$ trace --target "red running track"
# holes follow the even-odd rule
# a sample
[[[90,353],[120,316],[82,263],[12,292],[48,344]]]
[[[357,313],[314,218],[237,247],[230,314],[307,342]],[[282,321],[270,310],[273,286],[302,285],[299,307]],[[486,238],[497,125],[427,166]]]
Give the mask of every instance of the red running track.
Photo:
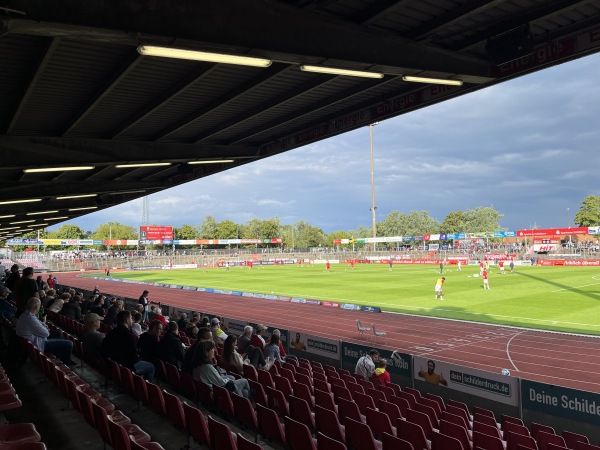
[[[532,380],[600,393],[600,338],[585,336],[525,329],[390,313],[375,314],[366,312],[342,310],[315,305],[275,302],[269,300],[149,286],[150,299],[184,309],[198,311],[256,323],[261,323],[318,335],[332,339],[365,344],[357,335],[356,319],[360,319],[365,326],[375,322],[376,327],[387,332],[387,341],[381,347],[442,361],[498,373],[504,368],[508,368],[512,375]],[[60,276],[60,282],[92,291],[96,284],[101,291],[118,296],[137,298],[144,289],[143,285],[79,278],[77,273],[65,273]]]

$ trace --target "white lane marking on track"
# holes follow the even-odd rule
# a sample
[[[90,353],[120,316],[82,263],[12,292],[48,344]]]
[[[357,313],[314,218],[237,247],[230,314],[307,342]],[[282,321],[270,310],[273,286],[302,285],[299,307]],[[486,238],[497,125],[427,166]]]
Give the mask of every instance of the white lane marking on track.
[[[455,345],[451,347],[448,346],[434,350],[421,352],[419,353],[414,353],[418,355],[418,356],[431,354],[446,350],[454,350],[466,346],[478,344],[484,342],[492,341],[499,338],[504,336],[490,336],[490,339],[484,339],[474,340],[468,343]],[[425,347],[430,344],[425,344],[420,347]],[[413,346],[408,349],[414,348],[419,346]]]
[[[523,333],[525,333],[525,331],[524,331],[517,333],[510,338],[507,342],[506,347],[506,353],[508,358],[514,369],[518,371],[519,370],[514,363],[510,355],[510,352],[509,347],[513,339]]]

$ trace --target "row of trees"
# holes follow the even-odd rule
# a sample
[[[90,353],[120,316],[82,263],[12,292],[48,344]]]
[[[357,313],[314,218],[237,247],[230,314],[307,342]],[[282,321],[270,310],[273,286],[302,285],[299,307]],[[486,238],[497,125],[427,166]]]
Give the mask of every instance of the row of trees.
[[[207,216],[198,226],[187,224],[174,228],[176,239],[184,240],[203,239],[263,239],[282,238],[286,248],[330,247],[334,239],[366,238],[372,236],[372,228],[361,226],[354,230],[340,230],[327,234],[320,228],[304,221],[283,225],[278,217],[263,220],[253,219],[244,224],[237,224],[231,220],[217,221],[213,216]],[[412,211],[408,213],[393,211],[382,221],[377,224],[377,236],[409,236],[425,234],[494,231],[502,230],[498,221],[504,216],[492,207],[479,207],[471,210],[450,212],[441,223],[432,217],[428,211]],[[40,238],[59,239],[133,240],[138,239],[138,229],[118,222],[109,222],[98,226],[95,231],[85,231],[78,226],[69,224],[63,225],[54,231],[40,231]],[[582,206],[575,216],[575,223],[579,226],[600,226],[600,197],[590,195],[582,202]],[[37,238],[36,231],[22,237]]]
[[[582,205],[579,210],[574,217],[574,223],[581,227],[585,227],[600,226],[600,196],[589,195],[583,200]]]
[[[244,224],[237,224],[230,220],[218,221],[212,216],[208,216],[197,226],[186,224],[174,228],[175,238],[179,240],[212,239],[265,239],[282,238],[286,248],[330,247],[334,239],[366,238],[372,236],[372,229],[362,226],[355,230],[340,230],[327,234],[321,228],[302,221],[292,224],[283,225],[278,217],[263,220],[255,218]],[[377,224],[377,236],[417,235],[425,233],[439,233],[472,232],[486,230],[499,230],[499,221],[502,215],[490,207],[481,207],[474,210],[451,212],[441,224],[432,217],[428,211],[412,211],[408,213],[393,211],[382,221]],[[66,224],[53,231],[40,230],[40,239],[54,239],[133,240],[138,239],[138,229],[118,222],[109,222],[98,226],[95,231],[85,231],[77,225]],[[22,237],[37,238],[37,232],[32,232]]]

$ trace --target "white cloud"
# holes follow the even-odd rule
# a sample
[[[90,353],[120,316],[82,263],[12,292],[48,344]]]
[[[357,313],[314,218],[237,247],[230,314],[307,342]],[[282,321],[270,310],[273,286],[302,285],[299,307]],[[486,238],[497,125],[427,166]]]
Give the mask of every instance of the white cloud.
[[[269,206],[284,207],[289,206],[295,203],[295,202],[296,201],[292,200],[286,202],[277,200],[269,199],[261,199],[257,200],[254,200],[254,203],[259,206]]]

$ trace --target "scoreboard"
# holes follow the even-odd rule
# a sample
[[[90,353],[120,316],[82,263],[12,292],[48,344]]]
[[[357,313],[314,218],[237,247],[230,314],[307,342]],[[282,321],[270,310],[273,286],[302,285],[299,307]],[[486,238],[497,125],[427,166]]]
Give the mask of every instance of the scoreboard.
[[[168,240],[172,241],[174,239],[173,226],[140,226],[140,241]]]

